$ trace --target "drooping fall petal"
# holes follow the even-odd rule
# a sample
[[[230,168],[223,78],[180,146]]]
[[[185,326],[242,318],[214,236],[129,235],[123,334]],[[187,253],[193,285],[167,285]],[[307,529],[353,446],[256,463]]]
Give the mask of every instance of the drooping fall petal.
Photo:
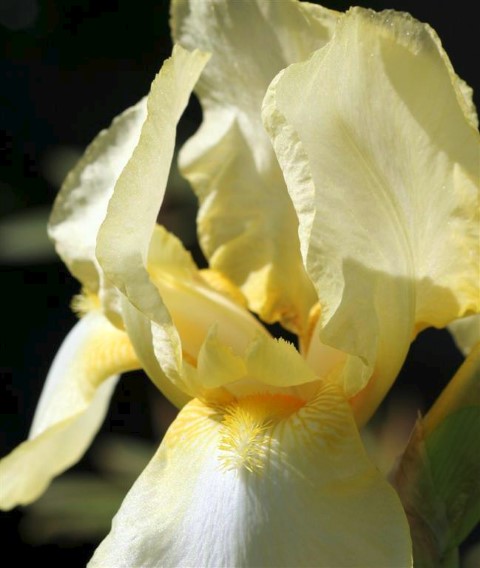
[[[119,373],[139,368],[138,361],[126,334],[116,328],[99,312],[91,312],[79,321],[67,337],[56,356],[51,368],[37,408],[28,440],[20,445],[0,461],[0,508],[7,509],[32,502],[46,489],[53,478],[78,461],[90,444],[102,423]]]
[[[324,385],[313,400],[306,404],[294,397],[282,395],[256,395],[213,407],[194,400],[183,409],[169,431],[159,450],[127,496],[113,522],[111,532],[97,550],[90,564],[90,568],[145,566],[186,567],[250,566],[254,567],[331,566],[411,567],[410,537],[406,519],[396,494],[366,457],[348,405],[334,385]]]
[[[111,296],[113,292],[104,285],[102,272],[95,257],[95,250],[98,231],[105,217],[108,203],[120,174],[128,161],[139,139],[141,128],[146,116],[146,99],[142,99],[138,104],[130,108],[114,119],[110,127],[100,132],[87,149],[83,157],[68,175],[56,199],[49,222],[48,232],[55,244],[57,252],[75,277],[91,292],[105,292]],[[110,296],[106,301],[106,311],[114,310]]]
[[[203,108],[204,118],[200,130],[183,148],[180,155],[181,171],[192,184],[200,200],[198,227],[201,244],[211,266],[225,274],[242,289],[249,302],[249,307],[269,323],[279,321],[296,333],[304,334],[310,309],[316,300],[315,293],[302,265],[297,232],[298,223],[270,142],[261,122],[261,103],[269,83],[279,71],[291,63],[303,59],[327,42],[338,15],[322,7],[288,0],[273,2],[261,0],[200,2],[178,0],[172,3],[172,32],[175,40],[189,49],[198,48],[212,53],[212,58],[202,75],[196,88]]]
[[[429,325],[444,326],[457,317],[479,310],[479,240],[478,177],[479,140],[466,90],[462,89],[434,32],[406,14],[391,12],[377,13],[356,8],[339,21],[331,42],[308,61],[291,66],[272,83],[264,105],[264,121],[270,133],[299,218],[302,254],[308,272],[317,289],[322,309],[319,326],[320,341],[348,354],[341,378],[347,397],[359,392],[374,374],[367,388],[352,401],[360,423],[371,414],[397,375],[415,331]],[[313,339],[309,349],[316,349]]]

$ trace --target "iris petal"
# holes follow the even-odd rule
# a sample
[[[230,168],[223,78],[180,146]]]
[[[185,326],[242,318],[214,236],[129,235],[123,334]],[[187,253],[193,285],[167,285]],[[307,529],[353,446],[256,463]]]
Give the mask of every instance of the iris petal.
[[[92,312],[80,320],[67,337],[56,356],[51,368],[37,408],[28,440],[20,445],[0,461],[0,508],[9,509],[20,504],[28,504],[41,495],[53,478],[78,461],[87,449],[102,423],[119,373],[139,368],[139,363],[126,334],[115,328],[100,312]]]
[[[84,155],[67,177],[56,199],[49,222],[48,232],[55,244],[57,252],[75,277],[80,281],[85,289],[95,293],[100,291],[106,313],[120,328],[122,324],[118,315],[117,296],[104,280],[102,272],[95,257],[95,248],[98,231],[106,214],[108,202],[113,192],[115,184],[138,142],[142,125],[146,116],[146,99],[142,99],[138,104],[128,109],[116,118],[108,129],[102,131],[89,146]]]
[[[202,75],[196,89],[203,107],[204,119],[200,130],[181,150],[180,165],[183,173],[192,184],[200,200],[198,227],[201,244],[211,266],[223,273],[242,289],[252,310],[268,323],[279,321],[294,332],[303,334],[306,328],[309,310],[316,300],[315,293],[301,262],[297,231],[298,223],[279,167],[261,121],[261,103],[268,85],[278,71],[295,61],[303,59],[327,42],[338,15],[322,7],[292,1],[272,2],[259,0],[200,2],[181,0],[172,3],[172,33],[176,40],[189,49],[198,48],[212,53],[212,58]]]
[[[158,212],[162,203],[174,149],[177,123],[188,101],[192,89],[208,58],[206,54],[198,52],[191,53],[176,45],[171,58],[167,60],[153,83],[147,101],[147,117],[143,125],[139,140],[131,158],[118,180],[108,207],[107,215],[98,235],[96,253],[99,261],[108,278],[117,288],[131,305],[138,322],[136,329],[140,328],[153,338],[147,345],[152,355],[163,363],[162,374],[158,366],[148,365],[149,370],[158,372],[150,376],[160,388],[164,385],[164,372],[175,383],[181,383],[181,345],[177,331],[155,285],[151,282],[147,270],[148,251]]]
[[[437,39],[428,27],[405,14],[392,12],[377,13],[357,8],[340,20],[330,44],[315,53],[309,61],[292,65],[272,83],[264,104],[264,120],[271,135],[299,218],[302,253],[308,272],[317,289],[321,306],[320,341],[349,355],[340,378],[348,397],[362,390],[375,372],[368,388],[353,401],[360,422],[368,418],[396,377],[415,332],[429,325],[444,326],[454,319],[479,310],[479,243],[478,175],[479,137],[473,126],[466,98]]]
[[[448,327],[448,328],[452,335],[456,344],[463,353],[464,355],[468,355],[471,351],[480,341],[480,314],[476,314],[471,316],[470,316],[453,321]]]
[[[286,567],[297,566],[411,566],[411,556],[409,530],[403,510],[395,493],[365,455],[349,407],[336,388],[331,385],[321,388],[316,398],[306,405],[292,397],[272,395],[247,397],[226,406],[210,406],[194,400],[183,409],[169,431],[161,447],[127,496],[113,522],[111,532],[96,551],[89,567],[114,566],[212,567],[218,566]]]

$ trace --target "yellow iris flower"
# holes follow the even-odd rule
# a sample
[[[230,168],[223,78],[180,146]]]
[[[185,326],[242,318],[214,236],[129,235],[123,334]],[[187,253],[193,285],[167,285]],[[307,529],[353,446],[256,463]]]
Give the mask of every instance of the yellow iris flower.
[[[118,372],[143,367],[152,380],[181,410],[158,451],[130,491],[113,522],[111,532],[96,551],[90,566],[411,566],[409,525],[397,495],[368,458],[357,433],[393,383],[415,334],[428,325],[441,326],[478,310],[478,134],[470,90],[455,74],[433,30],[404,14],[353,9],[344,14],[297,2],[177,0],[172,7],[173,54],[154,81],[149,96],[115,120],[110,128],[98,136],[66,181],[55,204],[49,230],[61,256],[87,292],[80,303],[85,314],[60,349],[45,386],[29,439],[0,462],[2,508],[35,500],[52,478],[80,458],[101,422]],[[211,270],[200,271],[178,240],[156,224],[174,151],[176,126],[195,85],[204,110],[203,126],[181,151],[180,165],[201,200],[197,229]],[[272,337],[251,311],[267,323],[278,322],[298,336],[300,348]]]

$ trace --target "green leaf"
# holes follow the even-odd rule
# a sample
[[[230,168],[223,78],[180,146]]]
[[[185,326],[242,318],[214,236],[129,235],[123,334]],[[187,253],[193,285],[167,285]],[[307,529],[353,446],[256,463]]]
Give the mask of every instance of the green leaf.
[[[478,407],[473,406],[462,409],[447,417],[431,435],[427,438],[425,446],[429,458],[434,487],[445,505],[449,526],[449,547],[458,546],[468,535],[480,519],[480,458],[479,451],[480,429],[480,411]]]
[[[480,520],[480,455],[478,442],[480,435],[480,347],[476,346],[424,419],[418,421],[409,443],[392,476],[392,481],[398,492],[407,514],[411,530],[416,568],[431,567],[453,568],[459,565],[458,547]]]

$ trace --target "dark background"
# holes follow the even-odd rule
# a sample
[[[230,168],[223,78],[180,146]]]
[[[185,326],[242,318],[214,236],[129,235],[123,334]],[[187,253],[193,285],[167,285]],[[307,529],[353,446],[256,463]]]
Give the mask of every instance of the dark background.
[[[166,0],[109,1],[67,0],[0,0],[0,40],[2,47],[0,66],[0,124],[2,131],[2,152],[0,164],[0,220],[12,222],[25,234],[26,252],[0,244],[2,316],[0,351],[0,390],[1,420],[0,455],[4,455],[25,438],[43,382],[54,354],[76,319],[69,309],[70,298],[78,291],[78,284],[44,244],[43,222],[58,189],[57,174],[51,172],[53,163],[63,151],[68,157],[84,147],[113,117],[147,93],[152,79],[171,50],[168,23],[168,4]],[[357,2],[373,9],[393,8],[408,11],[437,30],[458,74],[474,88],[478,87],[477,61],[474,50],[478,29],[472,0],[427,2],[391,0]],[[412,392],[424,411],[429,406],[462,360],[446,332],[428,330],[415,343],[394,392]],[[118,389],[104,431],[156,440],[174,412],[160,401],[165,417],[163,426],[151,418],[151,386],[141,375],[131,373]],[[17,510],[0,516],[0,526],[6,550],[15,554],[15,563],[43,560],[73,566],[84,566],[95,544],[62,539],[61,545],[24,543],[17,530],[23,513]],[[179,138],[183,139],[193,132],[200,115],[195,101],[181,123]],[[344,10],[350,3],[325,1],[324,6]],[[26,231],[29,218],[34,226],[40,224],[42,230]],[[79,468],[89,468],[88,457]],[[172,219],[175,215],[175,203],[173,199]]]

